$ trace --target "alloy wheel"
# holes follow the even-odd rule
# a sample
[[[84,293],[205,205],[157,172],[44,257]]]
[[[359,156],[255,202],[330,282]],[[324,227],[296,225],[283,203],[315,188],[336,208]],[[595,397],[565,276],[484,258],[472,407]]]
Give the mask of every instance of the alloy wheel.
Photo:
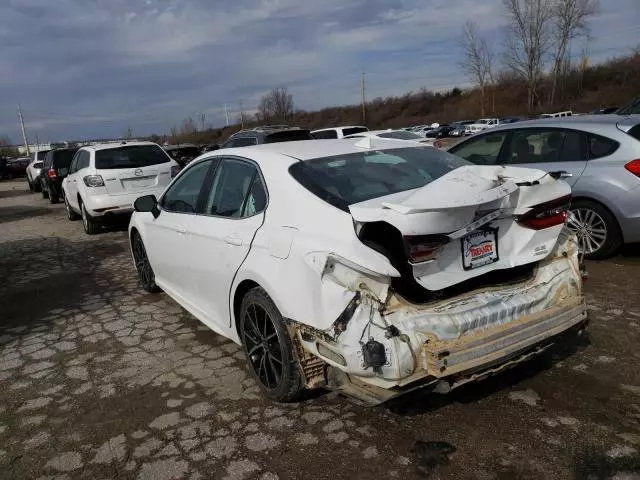
[[[263,386],[270,390],[274,390],[280,385],[283,375],[283,349],[275,325],[267,312],[262,306],[252,303],[246,311],[243,328],[244,341],[252,369],[253,369]]]
[[[591,254],[600,250],[606,241],[607,237],[607,227],[603,218],[596,212],[587,208],[579,208],[571,210],[568,220],[568,227],[577,235],[579,244],[582,251],[586,254]]]
[[[136,268],[140,277],[141,282],[146,286],[151,286],[155,279],[143,242],[139,234],[135,236],[133,244],[133,252]]]

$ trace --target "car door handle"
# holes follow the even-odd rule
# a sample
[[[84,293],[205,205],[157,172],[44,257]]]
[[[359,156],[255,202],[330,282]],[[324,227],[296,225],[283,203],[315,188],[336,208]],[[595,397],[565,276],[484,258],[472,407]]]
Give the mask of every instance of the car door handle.
[[[176,232],[179,234],[186,234],[187,231],[185,227],[181,226],[177,226],[179,227],[176,227]]]
[[[234,235],[230,235],[225,237],[225,242],[231,245],[238,246],[242,246],[243,242],[241,237]]]

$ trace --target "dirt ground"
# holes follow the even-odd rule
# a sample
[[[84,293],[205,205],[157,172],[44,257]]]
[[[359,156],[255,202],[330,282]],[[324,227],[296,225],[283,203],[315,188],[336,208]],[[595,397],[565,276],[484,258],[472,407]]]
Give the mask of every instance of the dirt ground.
[[[633,245],[617,258],[589,264],[590,278],[586,286],[591,317],[590,335],[561,344],[550,354],[491,379],[465,387],[447,396],[414,394],[378,408],[361,408],[332,393],[320,392],[299,403],[284,405],[266,402],[247,373],[241,348],[208,330],[163,294],[149,295],[139,290],[126,241],[126,226],[88,237],[79,222],[68,222],[62,205],[51,205],[38,194],[29,193],[25,179],[0,182],[0,479],[263,479],[535,479],[640,479],[640,254]]]

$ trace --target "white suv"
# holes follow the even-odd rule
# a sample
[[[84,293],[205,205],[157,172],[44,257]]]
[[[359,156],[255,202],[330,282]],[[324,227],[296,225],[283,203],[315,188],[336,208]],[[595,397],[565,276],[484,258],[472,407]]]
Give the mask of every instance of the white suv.
[[[82,219],[86,234],[94,234],[99,231],[102,221],[120,214],[127,214],[133,212],[133,203],[138,197],[151,194],[160,196],[173,177],[180,171],[179,165],[167,155],[161,147],[152,142],[123,142],[119,144],[107,144],[84,147],[77,151],[70,165],[68,176],[64,179],[62,184],[67,215],[70,220]]]

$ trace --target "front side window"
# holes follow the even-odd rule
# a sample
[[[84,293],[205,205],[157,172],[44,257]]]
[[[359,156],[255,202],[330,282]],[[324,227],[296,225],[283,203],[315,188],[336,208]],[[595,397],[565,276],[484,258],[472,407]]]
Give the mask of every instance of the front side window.
[[[164,210],[179,213],[194,213],[198,212],[198,201],[200,193],[204,184],[213,161],[213,159],[208,159],[189,167],[170,187],[163,197],[161,203]]]
[[[495,132],[472,139],[458,146],[453,147],[448,151],[475,164],[484,165],[496,165],[502,147],[507,136],[507,132]]]
[[[569,161],[582,161],[586,159],[582,149],[582,136],[579,132],[559,129],[524,129],[514,131],[505,163],[517,164],[532,163],[547,163]]]
[[[261,212],[266,207],[266,193],[257,169],[253,164],[245,161],[233,159],[225,159],[222,163],[216,174],[206,207],[206,213],[217,216],[236,218],[246,217]]]
[[[445,152],[431,148],[416,147],[408,148],[361,152],[315,159],[293,164],[289,169],[290,174],[302,185],[312,193],[334,206],[346,211],[350,205],[375,198],[422,187],[451,171],[462,166],[469,165],[467,161]]]
[[[96,151],[95,156],[95,169],[113,169],[140,168],[169,162],[170,158],[158,145],[133,145],[131,146],[125,146]]]

